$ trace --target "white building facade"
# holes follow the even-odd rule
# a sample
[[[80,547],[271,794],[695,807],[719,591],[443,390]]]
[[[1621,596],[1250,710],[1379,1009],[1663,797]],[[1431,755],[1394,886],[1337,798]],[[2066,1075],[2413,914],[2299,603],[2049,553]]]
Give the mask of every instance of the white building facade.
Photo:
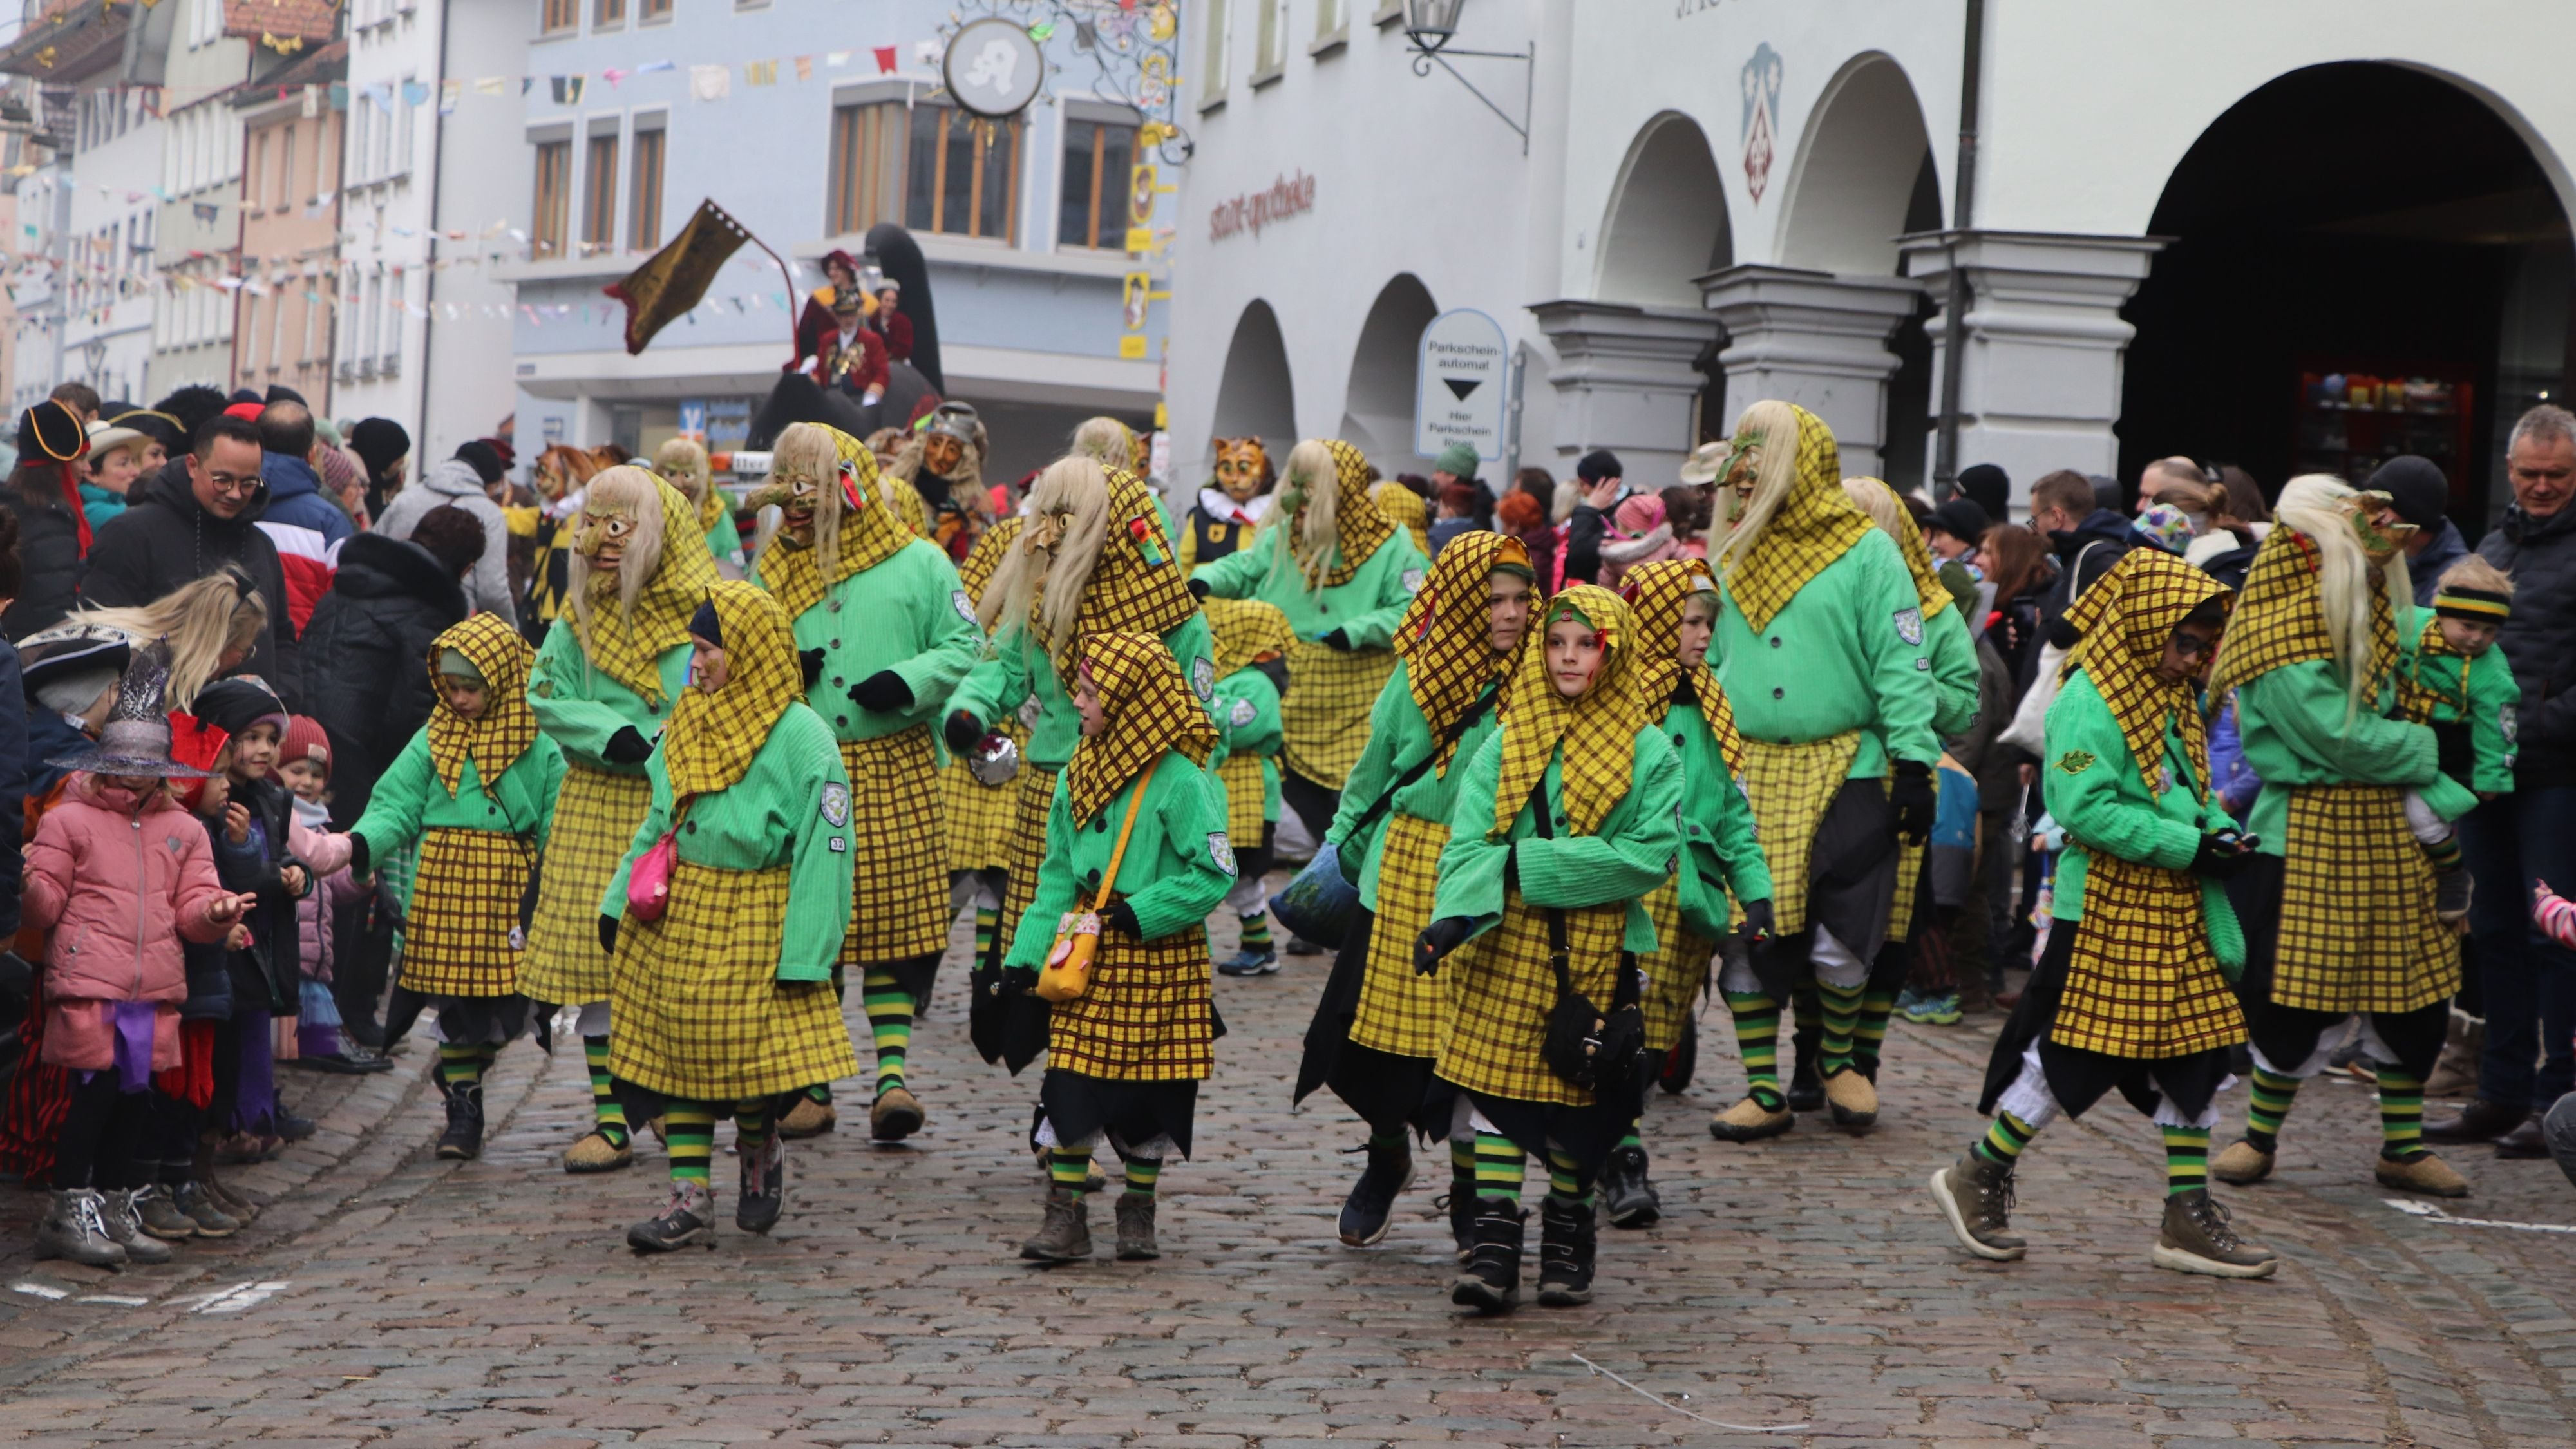
[[[2565,384],[2576,95],[2560,74],[2576,18],[2488,0],[2432,8],[2399,0],[2009,4],[1732,0],[1579,7],[1570,0],[1468,0],[1452,47],[1535,57],[1453,59],[1491,107],[1430,61],[1418,77],[1397,4],[1358,0],[1201,0],[1190,7],[1192,139],[1175,270],[1169,402],[1180,474],[1205,466],[1211,436],[1349,436],[1392,471],[1428,465],[1414,449],[1415,344],[1433,316],[1469,308],[1495,317],[1521,363],[1515,456],[1563,475],[1591,447],[1619,451],[1631,482],[1662,487],[1690,448],[1761,396],[1798,400],[1834,425],[1847,472],[1918,485],[1934,470],[1953,267],[1966,297],[1955,463],[2000,463],[2017,488],[2058,467],[2131,478],[2146,459],[2177,453],[2244,466],[2272,489],[2295,471],[2361,473],[2395,451],[2421,452],[2446,466],[2464,522],[2502,505],[2499,435],[2517,412]],[[1977,63],[1973,186],[1961,226],[1958,134],[1972,49]],[[1285,182],[1309,200],[1236,231],[1216,219]]]

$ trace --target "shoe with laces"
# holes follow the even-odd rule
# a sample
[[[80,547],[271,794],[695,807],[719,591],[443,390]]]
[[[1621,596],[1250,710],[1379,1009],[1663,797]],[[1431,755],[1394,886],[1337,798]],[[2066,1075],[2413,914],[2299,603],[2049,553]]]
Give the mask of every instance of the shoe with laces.
[[[1218,964],[1215,968],[1220,975],[1242,978],[1276,974],[1280,969],[1280,963],[1276,952],[1272,950],[1242,950],[1236,955]]]
[[[1045,1204],[1043,1221],[1040,1231],[1021,1245],[1018,1256],[1025,1260],[1050,1263],[1061,1263],[1088,1260],[1091,1256],[1086,1195],[1059,1187],[1050,1187]]]
[[[193,1223],[196,1236],[207,1238],[228,1237],[239,1231],[245,1222],[218,1204],[203,1182],[192,1179],[178,1185],[171,1194],[173,1206]]]
[[[716,1235],[712,1195],[707,1187],[698,1183],[674,1184],[667,1206],[659,1216],[633,1224],[626,1233],[629,1246],[639,1252],[668,1252],[686,1246],[703,1244],[712,1248]]]
[[[103,1195],[93,1189],[77,1189],[52,1192],[48,1210],[38,1222],[35,1233],[36,1257],[60,1259],[92,1267],[121,1268],[129,1260],[125,1248],[111,1237],[105,1222]]]
[[[1160,1257],[1156,1234],[1157,1199],[1150,1195],[1133,1192],[1121,1192],[1115,1203],[1116,1238],[1115,1255],[1119,1261],[1147,1261]]]
[[[2179,1272],[2229,1278],[2256,1279],[2271,1277],[2278,1269],[2278,1259],[2271,1251],[2246,1242],[2232,1227],[2229,1212],[2202,1187],[2166,1198],[2160,1234],[2151,1256],[2155,1266]]]
[[[1934,1174],[1929,1183],[1930,1191],[1961,1245],[1977,1256],[1993,1261],[2018,1261],[2026,1255],[2026,1240],[2009,1232],[2009,1215],[2013,1200],[2013,1173],[2010,1167],[1987,1160],[1971,1150],[1952,1165]]]
[[[102,1194],[102,1224],[108,1237],[125,1250],[127,1262],[131,1264],[158,1265],[170,1262],[176,1254],[169,1244],[144,1233],[139,1212],[135,1204],[136,1190],[119,1190]]]
[[[784,1143],[773,1131],[765,1137],[760,1148],[755,1152],[741,1154],[739,1189],[736,1214],[737,1227],[746,1232],[765,1235],[775,1226],[783,1210],[784,1190]]]
[[[169,1188],[157,1184],[134,1193],[134,1207],[143,1231],[153,1237],[167,1241],[183,1241],[198,1236],[198,1225],[177,1207]]]

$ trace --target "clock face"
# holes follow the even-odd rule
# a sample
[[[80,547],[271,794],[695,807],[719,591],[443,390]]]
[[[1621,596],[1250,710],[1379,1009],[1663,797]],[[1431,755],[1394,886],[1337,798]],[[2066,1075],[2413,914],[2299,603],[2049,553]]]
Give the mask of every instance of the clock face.
[[[1045,63],[1036,43],[1022,26],[996,16],[969,22],[951,39],[942,64],[943,82],[960,107],[976,115],[998,119],[1019,113],[1037,96],[1044,77]]]

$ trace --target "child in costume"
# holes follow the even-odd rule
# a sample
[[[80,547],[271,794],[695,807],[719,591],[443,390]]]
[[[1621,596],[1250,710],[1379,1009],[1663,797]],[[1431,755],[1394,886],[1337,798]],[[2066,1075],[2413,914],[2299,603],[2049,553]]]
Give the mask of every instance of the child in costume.
[[[2408,719],[2433,726],[2442,775],[2485,799],[2513,791],[2519,686],[2503,653],[2492,646],[2510,613],[2515,587],[2509,575],[2474,553],[2452,565],[2439,579],[2433,608],[2413,611],[2413,639],[2402,691]],[[2470,911],[2473,881],[2463,862],[2457,827],[2428,805],[2421,791],[2408,792],[2408,823],[2435,869],[2437,915],[2444,921],[2464,920]]]
[[[801,669],[788,616],[771,594],[746,581],[715,584],[688,624],[690,679],[650,766],[651,806],[597,904],[599,941],[611,954],[620,1019],[610,1066],[616,1077],[664,1095],[673,1188],[664,1212],[630,1227],[627,1242],[639,1251],[666,1251],[715,1237],[709,1169],[713,1123],[720,1113],[734,1116],[741,1175],[735,1222],[744,1232],[767,1233],[783,1210],[785,1147],[769,1124],[778,1098],[818,1082],[855,1074],[858,1065],[830,980],[851,910],[851,794],[832,727],[803,702]],[[653,911],[634,911],[638,870]]]
[[[520,978],[527,942],[524,906],[532,873],[546,846],[566,768],[560,748],[540,732],[525,689],[534,651],[495,614],[478,614],[438,635],[428,665],[438,697],[432,715],[378,780],[366,809],[351,831],[355,870],[418,841],[421,861],[414,879],[402,970],[404,985],[428,998],[439,1026],[439,1076],[448,1121],[435,1150],[441,1159],[479,1158],[485,1127],[481,1081],[500,1050],[531,1024]]]
[[[912,534],[882,502],[874,459],[859,439],[824,425],[796,422],[776,439],[770,483],[752,497],[755,505],[781,507],[783,527],[759,561],[755,575],[793,619],[796,645],[817,671],[812,697],[816,712],[834,727],[856,822],[852,914],[834,971],[837,988],[847,973],[858,973],[877,1062],[870,1123],[873,1140],[895,1143],[918,1131],[927,1116],[907,1082],[906,1063],[914,1015],[927,1004],[951,920],[934,720],[979,653],[980,633],[955,568],[940,548]]]
[[[1345,1246],[1371,1247],[1388,1233],[1394,1203],[1416,1175],[1408,1132],[1434,1138],[1450,1136],[1454,1092],[1434,1078],[1447,984],[1415,972],[1413,942],[1431,922],[1441,854],[1450,839],[1450,818],[1464,769],[1498,728],[1499,706],[1535,604],[1535,572],[1520,540],[1487,531],[1468,531],[1449,540],[1395,632],[1398,662],[1372,708],[1367,746],[1353,767],[1329,836],[1341,873],[1359,891],[1359,902],[1307,1036],[1294,1096],[1326,1086],[1367,1125],[1365,1166],[1340,1209],[1336,1232]],[[1464,1247],[1475,1204],[1473,1147],[1452,1143],[1449,1201],[1453,1231]]]
[[[1459,1090],[1452,1136],[1473,1138],[1476,1174],[1472,1248],[1452,1287],[1451,1301],[1491,1315],[1517,1303],[1526,1212],[1519,1206],[1526,1158],[1538,1156],[1547,1164],[1538,1301],[1553,1307],[1589,1302],[1594,1263],[1593,1189],[1603,1165],[1635,1119],[1640,1086],[1635,1063],[1614,1049],[1622,1021],[1640,1038],[1638,962],[1659,945],[1644,900],[1674,873],[1681,850],[1682,764],[1637,697],[1632,615],[1615,593],[1578,583],[1550,600],[1513,673],[1500,731],[1480,748],[1459,784],[1431,922],[1416,942],[1416,968],[1450,975],[1436,1074]],[[1592,1003],[1598,1053],[1582,1082],[1567,1074],[1579,1069],[1548,1051],[1553,1016],[1569,992]]]
[[[2227,589],[2167,550],[2142,548],[2129,551],[2069,609],[2065,622],[2080,635],[2047,714],[2042,775],[2047,807],[2068,835],[2057,868],[2049,944],[1992,1053],[1979,1110],[1995,1113],[1991,1127],[1956,1163],[1931,1177],[1930,1192],[1964,1248],[1990,1261],[2020,1260],[2027,1245],[2008,1230],[2015,1164],[2034,1135],[2062,1112],[2078,1116],[2114,1088],[2161,1128],[2168,1175],[2153,1263],[2169,1270],[2233,1278],[2268,1278],[2278,1269],[2275,1255],[2243,1240],[2208,1191],[2209,1139],[2229,1075],[2229,1050],[2247,1036],[2229,976],[2243,967],[2245,942],[2222,885],[2253,853],[2211,791],[2205,724],[2195,688],[2226,621]]]
[[[345,1031],[333,987],[335,936],[332,913],[343,903],[368,894],[359,874],[344,865],[319,873],[316,887],[297,902],[299,993],[292,1061],[307,1068],[345,1074],[365,1074],[392,1069],[391,1059],[352,1040]],[[276,774],[289,796],[295,854],[314,861],[340,853],[337,844],[324,848],[313,843],[329,833],[328,789],[331,759],[328,737],[319,721],[307,716],[291,716],[281,744]]]
[[[1237,884],[1224,901],[1238,920],[1238,953],[1215,967],[1221,975],[1246,977],[1274,974],[1279,968],[1270,928],[1269,903],[1263,878],[1269,869],[1281,801],[1278,758],[1281,746],[1279,681],[1285,679],[1285,657],[1294,637],[1285,615],[1272,605],[1253,601],[1209,600],[1203,606],[1215,640],[1217,684],[1208,710],[1219,736],[1212,769],[1226,793],[1228,837],[1237,845]]]
[[[567,1173],[619,1170],[632,1162],[630,1126],[609,1074],[612,1022],[609,963],[595,932],[596,903],[650,805],[647,764],[664,723],[684,690],[691,655],[686,623],[718,577],[694,508],[682,494],[644,469],[620,466],[597,472],[582,492],[568,578],[570,626],[548,632],[529,675],[528,696],[539,728],[562,749],[567,766],[541,864],[539,893],[518,988],[538,1003],[576,1006],[593,1089],[594,1127],[569,1146],[562,1159]]]
[[[1215,730],[1160,639],[1144,632],[1108,632],[1083,636],[1074,690],[1082,738],[1055,789],[1034,899],[1018,926],[1007,965],[1036,972],[1068,930],[1097,934],[1087,991],[1052,1006],[1041,1103],[1050,1176],[1043,1226],[1019,1251],[1028,1260],[1057,1263],[1090,1258],[1086,1189],[1093,1153],[1105,1137],[1125,1163],[1125,1184],[1116,1206],[1117,1256],[1125,1261],[1157,1258],[1155,1191],[1165,1161],[1191,1155],[1197,1084],[1212,1071],[1215,1024],[1204,919],[1235,884],[1223,793],[1202,765],[1215,745]]]
[[[1017,701],[1002,701],[988,733],[961,750],[952,738],[949,763],[942,773],[942,802],[946,825],[951,917],[972,906],[975,968],[997,971],[1008,933],[1002,918],[1018,803],[1017,777],[1029,729],[1023,716],[1035,717],[1029,698]],[[1026,521],[1020,514],[1004,516],[979,537],[957,571],[970,605],[980,610],[988,586]],[[979,660],[992,644],[979,615],[976,622]]]
[[[134,661],[96,747],[59,762],[76,772],[26,851],[22,904],[24,924],[53,932],[46,957],[45,1061],[72,1072],[74,1084],[56,1146],[55,1187],[35,1231],[37,1254],[102,1267],[170,1261],[169,1246],[144,1231],[136,1200],[158,1197],[159,1141],[152,1076],[181,1066],[179,1004],[188,991],[179,941],[221,941],[251,902],[223,888],[205,841],[164,788],[168,781],[206,774],[170,758],[171,727],[162,709],[168,667],[166,647],[155,644]]]
[[[1751,807],[1734,779],[1743,751],[1730,706],[1705,657],[1719,609],[1714,579],[1703,561],[1676,558],[1643,563],[1627,571],[1625,596],[1633,614],[1633,678],[1648,722],[1670,739],[1684,776],[1681,869],[1645,899],[1657,938],[1656,951],[1640,960],[1647,974],[1644,1007],[1645,1078],[1660,1078],[1666,1057],[1696,1038],[1693,1016],[1709,984],[1709,965],[1730,929],[1730,898],[1741,906],[1748,931],[1757,936],[1769,928],[1772,882],[1754,833]],[[1602,1181],[1605,1215],[1614,1227],[1643,1228],[1661,1215],[1638,1122],[1632,1122],[1610,1159]]]
[[[1255,437],[1212,439],[1214,458],[1211,483],[1201,488],[1192,507],[1180,519],[1172,535],[1183,571],[1219,560],[1247,546],[1271,505],[1276,478],[1262,439]]]

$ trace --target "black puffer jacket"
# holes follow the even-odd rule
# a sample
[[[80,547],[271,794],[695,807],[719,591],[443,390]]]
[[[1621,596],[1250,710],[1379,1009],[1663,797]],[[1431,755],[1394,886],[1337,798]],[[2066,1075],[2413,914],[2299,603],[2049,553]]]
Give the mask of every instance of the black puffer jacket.
[[[84,567],[79,551],[78,524],[59,496],[43,496],[54,475],[48,473],[33,495],[20,487],[0,487],[0,505],[17,516],[22,579],[19,593],[0,617],[0,631],[13,643],[61,621],[78,602]]]
[[[375,781],[428,719],[435,702],[427,667],[435,637],[468,616],[458,580],[420,545],[370,532],[352,537],[343,548],[332,587],[317,603],[302,640],[309,684],[305,711],[321,722],[332,744],[334,821],[344,830],[364,809]]]
[[[241,515],[224,520],[201,507],[190,486],[187,456],[181,456],[128,490],[129,508],[96,531],[81,594],[83,601],[103,607],[144,606],[229,564],[242,568],[263,600],[269,617],[241,670],[267,680],[291,710],[303,712],[302,682],[283,572],[273,543],[257,524],[266,504],[265,487]]]
[[[2519,686],[2517,785],[2523,789],[2576,784],[2576,502],[2545,518],[2531,519],[2516,505],[2507,509],[2498,527],[2480,542],[2478,553],[2512,577],[2517,587],[2510,616],[2500,631],[2499,642]]]

